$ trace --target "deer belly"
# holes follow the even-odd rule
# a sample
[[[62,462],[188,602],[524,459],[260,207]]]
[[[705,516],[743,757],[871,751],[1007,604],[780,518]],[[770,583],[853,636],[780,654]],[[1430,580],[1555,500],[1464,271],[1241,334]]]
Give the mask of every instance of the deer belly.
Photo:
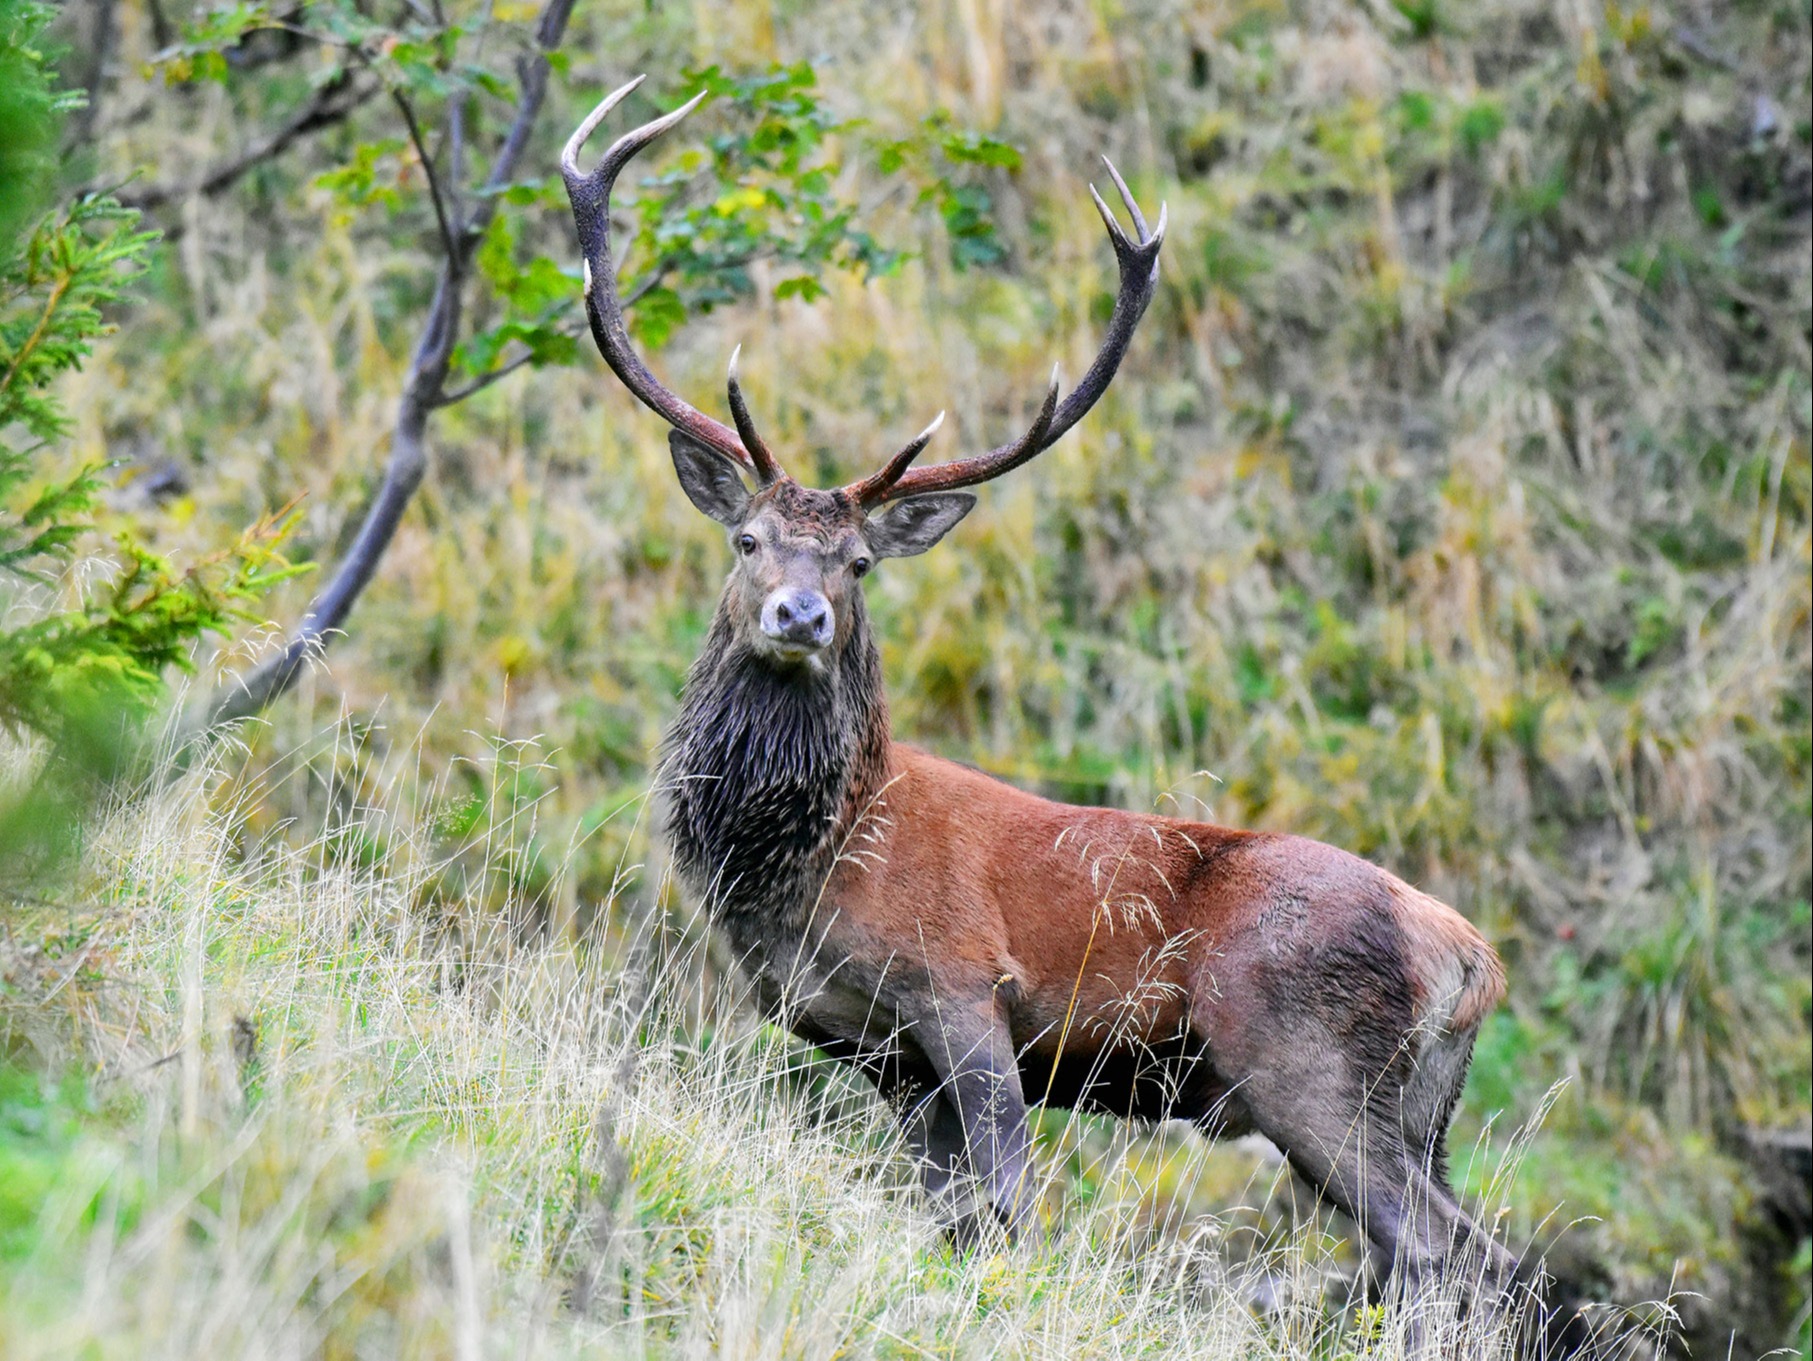
[[[1146,1121],[1177,1118],[1195,1121],[1211,1133],[1238,1132],[1241,1114],[1228,1108],[1228,1087],[1214,1067],[1206,1045],[1193,1035],[1185,1034],[1158,1041],[1124,1040],[1108,1047],[1068,1043],[1063,1049],[1038,1047],[1024,1050],[1018,1063],[1025,1101]]]

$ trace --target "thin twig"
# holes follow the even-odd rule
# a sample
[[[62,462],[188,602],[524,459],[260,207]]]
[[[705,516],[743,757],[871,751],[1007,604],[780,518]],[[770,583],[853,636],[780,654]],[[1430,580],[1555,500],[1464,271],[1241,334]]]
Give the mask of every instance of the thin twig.
[[[459,261],[463,268],[463,255],[447,211],[439,176],[426,146],[412,105],[401,90],[390,88],[388,92],[401,113],[423,170],[444,248],[450,261]]]
[[[1740,67],[1736,60],[1714,48],[1706,38],[1686,24],[1675,25],[1670,36],[1678,46],[1692,56],[1708,64],[1731,73],[1739,73]]]
[[[436,398],[434,406],[438,409],[457,404],[499,382],[532,361],[534,355],[532,351],[525,351],[503,364],[482,374],[460,387],[443,393]],[[577,336],[578,330],[571,333]]]
[[[481,375],[459,388],[441,394],[434,404],[438,408],[452,406],[491,386],[532,361],[533,353],[523,352],[504,364]],[[662,283],[671,269],[671,261],[662,261],[624,295],[622,306],[628,309]],[[553,315],[565,313],[577,305],[576,300],[569,300],[560,304]],[[584,333],[581,327],[560,332],[575,337]]]
[[[646,295],[661,284],[672,267],[671,261],[664,260],[651,269],[647,275],[623,295],[621,306],[626,309],[631,308]],[[748,257],[742,262],[747,263]]]

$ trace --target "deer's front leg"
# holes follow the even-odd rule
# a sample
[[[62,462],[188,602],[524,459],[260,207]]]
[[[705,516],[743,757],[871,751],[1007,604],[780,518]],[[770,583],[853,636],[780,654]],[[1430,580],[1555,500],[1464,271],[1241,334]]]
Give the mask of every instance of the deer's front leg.
[[[994,1217],[991,1210],[977,1211],[977,1189],[963,1127],[954,1103],[948,1099],[938,1071],[917,1044],[902,1032],[885,1047],[861,1045],[833,1034],[805,1017],[794,1021],[795,1033],[836,1059],[853,1064],[873,1082],[881,1098],[894,1108],[922,1184],[948,1234],[962,1248],[974,1243],[983,1224]]]
[[[973,1226],[977,1202],[963,1129],[955,1108],[933,1079],[928,1085],[906,1094],[903,1100],[896,1103],[905,1138],[925,1190],[946,1230],[964,1246],[974,1236],[966,1226]]]
[[[1010,1237],[1017,1235],[1033,1206],[1026,1110],[1011,1036],[990,1000],[980,1006],[933,1005],[915,1028],[915,1038],[938,1078],[938,1090],[928,1098],[926,1133],[934,1159],[953,1166],[959,1154],[971,1173],[977,1191]],[[980,1226],[973,1215],[959,1221],[952,1231],[960,1244],[973,1241]],[[938,1106],[946,1107],[956,1120],[942,1119]],[[960,1138],[958,1150],[949,1146]]]

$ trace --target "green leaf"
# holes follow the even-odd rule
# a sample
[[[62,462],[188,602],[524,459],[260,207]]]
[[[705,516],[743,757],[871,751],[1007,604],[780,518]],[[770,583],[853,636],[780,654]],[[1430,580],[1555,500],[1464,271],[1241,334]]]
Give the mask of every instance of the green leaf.
[[[403,197],[399,183],[403,163],[401,158],[408,144],[403,138],[382,138],[356,145],[347,164],[317,176],[313,185],[328,192],[344,205],[354,207],[378,204],[393,210],[402,205]]]
[[[1434,97],[1424,90],[1407,90],[1400,94],[1397,101],[1398,120],[1406,132],[1419,132],[1434,129],[1436,118],[1436,106]]]
[[[942,149],[948,158],[959,163],[993,166],[1018,171],[1023,161],[1018,148],[1009,143],[969,130],[965,130],[945,136]]]
[[[630,316],[629,326],[632,333],[639,341],[651,348],[659,349],[685,320],[687,309],[679,294],[672,289],[658,286],[647,291],[637,302]]]
[[[814,275],[801,275],[781,281],[775,288],[775,297],[780,300],[796,297],[809,303],[825,295],[826,289]]]
[[[1457,124],[1456,132],[1469,155],[1476,156],[1499,137],[1505,127],[1506,119],[1502,108],[1494,99],[1483,98],[1468,105]]]

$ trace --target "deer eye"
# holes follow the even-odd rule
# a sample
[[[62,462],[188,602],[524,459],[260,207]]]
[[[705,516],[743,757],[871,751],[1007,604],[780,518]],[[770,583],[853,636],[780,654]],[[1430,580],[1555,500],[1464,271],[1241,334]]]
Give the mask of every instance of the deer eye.
[[[753,535],[745,533],[740,536],[738,543],[740,551],[746,556],[754,553],[757,547],[757,540]]]
[[[852,563],[852,571],[855,577],[860,578],[868,573],[872,565],[870,560],[865,557],[858,557]]]

